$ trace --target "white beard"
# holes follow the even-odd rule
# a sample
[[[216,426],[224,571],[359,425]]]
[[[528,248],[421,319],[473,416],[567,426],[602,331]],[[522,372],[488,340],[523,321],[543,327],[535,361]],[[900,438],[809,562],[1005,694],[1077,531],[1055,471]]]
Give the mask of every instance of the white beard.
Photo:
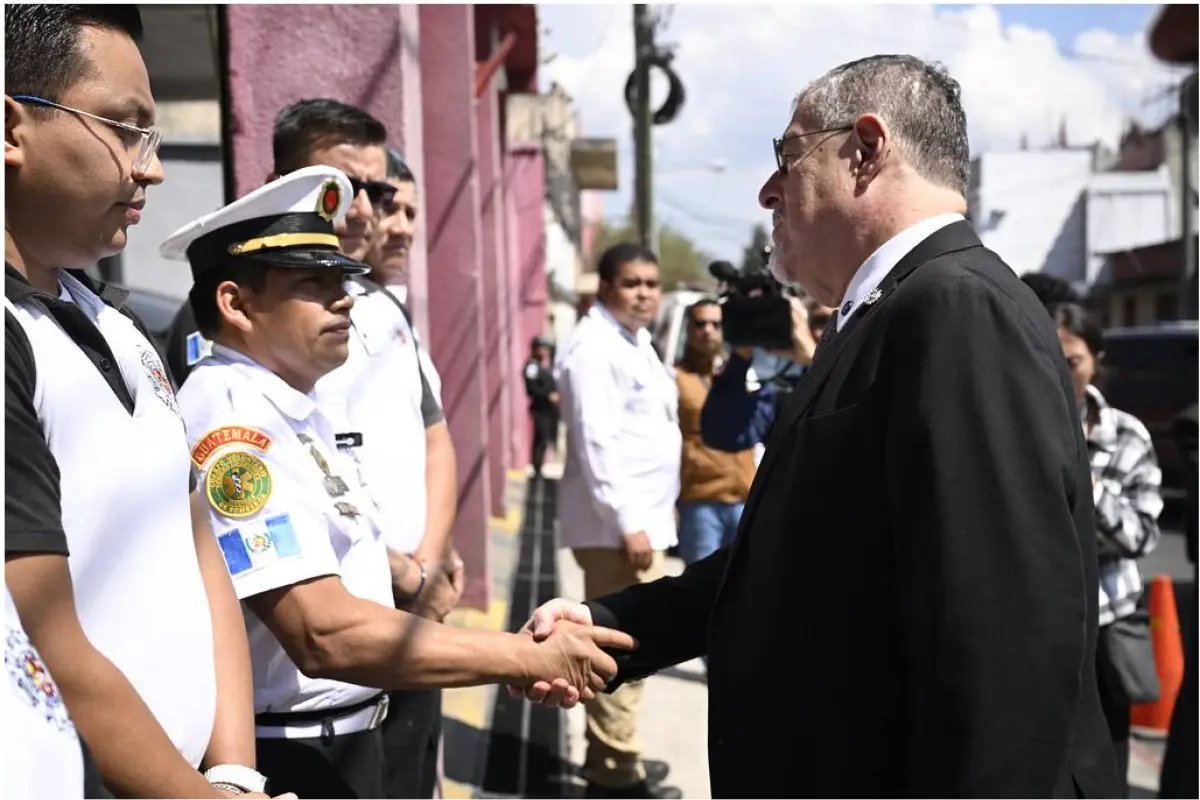
[[[780,264],[779,247],[773,247],[768,258],[767,267],[770,273],[780,284],[793,290],[802,290],[803,287],[797,282],[788,277],[783,270]]]

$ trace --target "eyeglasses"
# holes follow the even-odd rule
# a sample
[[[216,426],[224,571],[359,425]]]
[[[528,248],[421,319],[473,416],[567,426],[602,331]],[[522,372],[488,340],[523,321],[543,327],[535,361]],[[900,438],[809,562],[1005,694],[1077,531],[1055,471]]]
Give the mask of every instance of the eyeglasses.
[[[773,139],[774,154],[780,174],[787,174],[787,158],[804,157],[799,153],[787,154],[783,153],[783,144],[788,141],[826,133],[839,133],[854,130],[852,125],[837,127],[796,134],[789,134],[782,137]],[[806,156],[810,150],[802,155]]]
[[[158,128],[142,128],[110,119],[85,111],[56,103],[40,97],[25,95],[17,95],[10,98],[15,101],[57,109],[95,120],[115,128],[140,137],[140,147],[132,167],[134,174],[145,174],[149,169],[161,146],[162,134]]]
[[[348,176],[355,198],[361,192],[365,191],[372,206],[376,212],[380,212],[393,203],[397,188],[384,181],[366,181]]]

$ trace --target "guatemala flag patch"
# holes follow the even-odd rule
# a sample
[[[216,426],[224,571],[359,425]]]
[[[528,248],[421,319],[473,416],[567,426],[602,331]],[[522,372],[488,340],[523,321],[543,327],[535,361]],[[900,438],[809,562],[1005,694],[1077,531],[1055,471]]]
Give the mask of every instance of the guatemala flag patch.
[[[260,522],[230,530],[217,538],[231,576],[261,569],[284,559],[301,555],[301,550],[295,531],[288,514],[282,514]]]

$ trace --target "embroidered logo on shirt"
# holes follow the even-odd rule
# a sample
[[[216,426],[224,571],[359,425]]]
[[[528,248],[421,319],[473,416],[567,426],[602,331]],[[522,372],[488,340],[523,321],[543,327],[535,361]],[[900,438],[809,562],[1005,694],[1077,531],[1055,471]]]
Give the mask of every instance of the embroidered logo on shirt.
[[[74,728],[55,682],[26,635],[21,630],[9,629],[6,636],[5,663],[10,678],[21,690],[32,706],[43,714],[45,719],[61,731],[74,732]]]
[[[863,305],[868,306],[872,305],[882,297],[882,292],[880,289],[876,288],[869,293],[862,301]]]
[[[301,555],[301,549],[297,535],[287,513],[266,520],[251,527],[232,529],[217,538],[231,576],[235,577],[243,573],[259,569],[289,558]]]
[[[206,481],[206,495],[213,508],[224,516],[236,518],[248,517],[260,511],[266,504],[272,492],[272,480],[266,464],[256,456],[250,453],[239,451],[219,456],[209,469]]]
[[[193,447],[191,453],[192,461],[197,468],[202,467],[215,452],[219,448],[224,445],[234,443],[240,443],[249,445],[263,452],[268,451],[272,443],[271,437],[260,431],[250,428],[235,425],[217,428],[207,433],[199,439]]]
[[[155,395],[176,415],[180,414],[174,391],[158,356],[149,349],[142,348],[140,360],[154,391]]]

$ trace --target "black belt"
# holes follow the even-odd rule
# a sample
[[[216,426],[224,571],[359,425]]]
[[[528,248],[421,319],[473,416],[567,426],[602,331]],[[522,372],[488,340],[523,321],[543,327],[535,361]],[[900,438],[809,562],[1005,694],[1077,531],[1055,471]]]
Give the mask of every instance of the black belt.
[[[333,738],[333,721],[350,716],[371,707],[377,707],[378,711],[368,729],[373,730],[381,724],[387,712],[388,700],[386,693],[381,693],[352,705],[298,712],[263,712],[255,715],[255,725],[263,727],[287,727],[319,724],[322,728],[321,739]]]

